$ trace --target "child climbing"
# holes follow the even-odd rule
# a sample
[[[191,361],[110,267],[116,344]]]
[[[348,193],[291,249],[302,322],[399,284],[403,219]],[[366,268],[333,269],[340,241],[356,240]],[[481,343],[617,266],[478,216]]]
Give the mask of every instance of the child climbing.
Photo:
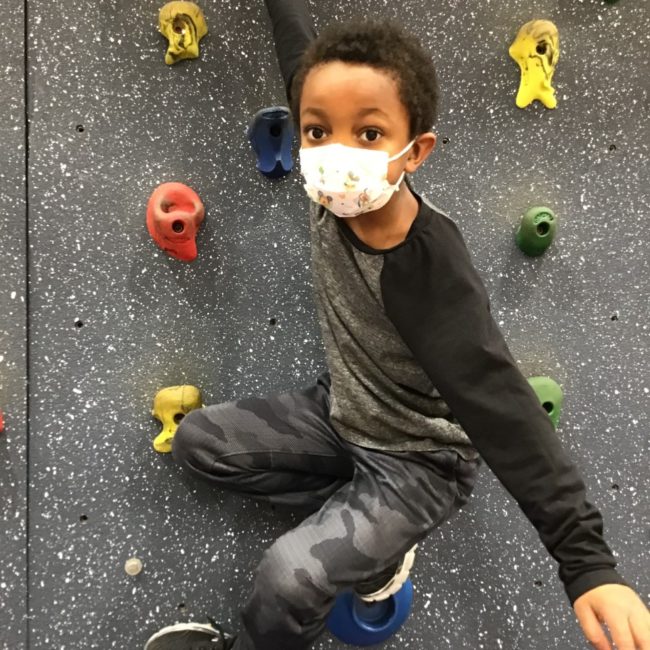
[[[617,563],[603,538],[601,513],[586,500],[584,483],[557,438],[551,420],[517,366],[491,314],[488,295],[455,222],[413,189],[409,179],[434,149],[437,91],[434,64],[415,38],[390,21],[353,21],[330,25],[317,38],[304,0],[266,0],[287,97],[301,138],[300,168],[309,198],[313,283],[328,367],[306,388],[262,397],[251,396],[190,411],[180,423],[171,447],[174,459],[201,480],[260,499],[306,510],[306,518],[266,549],[257,568],[252,593],[242,612],[238,633],[228,633],[218,621],[172,625],[151,636],[145,650],[212,648],[216,650],[306,650],[321,635],[338,593],[349,587],[368,600],[380,600],[401,587],[408,574],[416,546],[469,501],[483,459],[512,495],[559,566],[559,575],[586,637],[600,649],[610,648],[600,623],[606,623],[618,648],[649,650],[650,614],[642,601],[615,569]]]

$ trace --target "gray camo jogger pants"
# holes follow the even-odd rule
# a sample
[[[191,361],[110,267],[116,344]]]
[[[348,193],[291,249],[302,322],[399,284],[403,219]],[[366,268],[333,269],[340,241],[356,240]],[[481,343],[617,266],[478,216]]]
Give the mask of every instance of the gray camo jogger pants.
[[[311,512],[300,525],[279,537],[264,553],[255,573],[253,594],[241,613],[243,627],[238,633],[234,650],[306,650],[324,630],[325,622],[339,592],[367,580],[396,564],[412,546],[448,519],[469,500],[481,462],[467,462],[454,451],[418,452],[388,452],[361,447],[343,440],[332,427],[329,418],[330,375],[326,370],[307,388],[263,397],[248,397],[191,411],[182,419],[172,443],[172,456],[181,466],[204,481],[272,503],[297,507]]]

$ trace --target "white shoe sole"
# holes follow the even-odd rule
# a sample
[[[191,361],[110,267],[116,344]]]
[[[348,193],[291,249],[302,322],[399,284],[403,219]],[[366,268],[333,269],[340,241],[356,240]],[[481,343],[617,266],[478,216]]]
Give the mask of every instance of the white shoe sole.
[[[144,650],[148,650],[151,643],[172,632],[190,632],[194,631],[199,632],[209,632],[212,636],[211,640],[219,640],[218,633],[211,625],[190,622],[188,623],[180,623],[163,628],[147,640]]]
[[[383,587],[379,590],[370,594],[363,595],[356,593],[357,597],[366,602],[374,602],[386,599],[400,590],[405,582],[414,563],[416,544],[405,555],[400,571]]]

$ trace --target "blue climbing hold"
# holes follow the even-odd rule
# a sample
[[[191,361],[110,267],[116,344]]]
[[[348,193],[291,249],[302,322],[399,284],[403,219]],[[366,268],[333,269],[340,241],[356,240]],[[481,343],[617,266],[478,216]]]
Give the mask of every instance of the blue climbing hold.
[[[358,646],[366,646],[381,643],[390,637],[401,627],[408,617],[413,599],[413,586],[411,581],[408,577],[404,584],[398,592],[384,600],[370,603],[358,598],[353,591],[345,591],[339,594],[326,622],[328,628],[332,634],[345,643]]]
[[[277,106],[263,109],[257,112],[248,128],[247,136],[258,158],[257,169],[263,174],[270,178],[279,178],[290,173],[293,167],[292,152],[293,127],[290,110],[286,107]]]

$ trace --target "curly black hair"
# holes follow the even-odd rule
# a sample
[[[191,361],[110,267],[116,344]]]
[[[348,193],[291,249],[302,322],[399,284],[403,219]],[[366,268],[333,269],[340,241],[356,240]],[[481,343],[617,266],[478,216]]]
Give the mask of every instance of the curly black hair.
[[[397,82],[400,99],[410,116],[410,139],[430,130],[437,118],[438,102],[438,91],[435,67],[430,57],[415,36],[404,31],[400,24],[390,19],[368,19],[360,17],[344,23],[333,23],[327,26],[305,51],[291,81],[290,94],[290,106],[296,125],[299,126],[299,109],[301,95],[305,79],[310,70],[320,64],[335,60],[368,65],[385,71]]]

